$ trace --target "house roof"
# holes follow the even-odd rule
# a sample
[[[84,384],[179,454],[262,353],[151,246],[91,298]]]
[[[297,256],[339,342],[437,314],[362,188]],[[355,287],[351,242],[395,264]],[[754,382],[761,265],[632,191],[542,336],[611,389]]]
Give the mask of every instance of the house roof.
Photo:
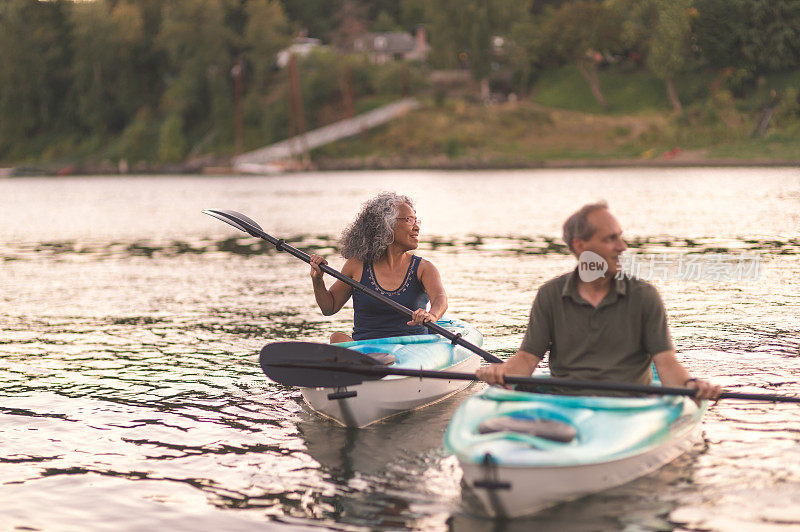
[[[405,53],[413,51],[416,43],[414,37],[407,32],[385,32],[383,33],[371,33],[365,34],[357,38],[354,43],[355,50],[390,53]]]

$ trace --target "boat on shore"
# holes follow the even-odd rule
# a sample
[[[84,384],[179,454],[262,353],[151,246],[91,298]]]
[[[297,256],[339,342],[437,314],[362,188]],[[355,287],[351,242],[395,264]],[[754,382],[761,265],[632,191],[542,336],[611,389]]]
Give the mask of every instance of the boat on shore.
[[[511,518],[530,515],[552,506],[626,483],[662,467],[693,447],[701,435],[701,419],[707,404],[699,406],[689,398],[680,396],[629,397],[573,396],[515,391],[492,387],[467,399],[456,411],[445,435],[445,447],[457,457],[463,470],[462,486],[465,500],[475,501],[478,508],[469,508],[481,514]]]
[[[391,375],[378,380],[365,381],[360,384],[337,388],[302,388],[302,397],[313,410],[347,427],[364,427],[392,416],[425,407],[442,400],[471,385],[471,381],[435,379]],[[425,334],[340,343],[335,345],[369,355],[389,353],[394,359],[392,368],[443,370],[474,373],[481,364],[482,358],[471,351],[436,334]],[[483,338],[479,331],[465,322],[457,319],[441,319],[437,324],[477,346],[482,345]]]

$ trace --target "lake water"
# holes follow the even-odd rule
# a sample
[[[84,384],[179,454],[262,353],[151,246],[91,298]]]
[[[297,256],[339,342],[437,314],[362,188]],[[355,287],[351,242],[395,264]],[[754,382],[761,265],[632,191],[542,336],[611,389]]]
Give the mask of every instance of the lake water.
[[[800,169],[705,169],[543,170],[483,172],[396,171],[300,174],[274,177],[189,177],[157,176],[3,179],[0,189],[0,530],[245,530],[276,529],[401,530],[800,530],[800,406],[723,400],[704,416],[704,444],[661,470],[625,486],[554,508],[524,521],[500,522],[470,516],[460,504],[460,465],[440,445],[449,417],[457,405],[480,385],[432,407],[360,430],[345,430],[309,412],[296,389],[271,384],[260,372],[256,353],[264,343],[285,340],[325,341],[332,331],[351,329],[352,309],[324,318],[315,306],[306,264],[199,212],[206,208],[235,209],[258,221],[265,231],[298,247],[326,255],[337,269],[336,240],[364,200],[385,189],[411,195],[424,222],[419,253],[439,266],[450,298],[450,315],[472,322],[485,335],[484,347],[504,358],[518,347],[537,286],[575,265],[560,243],[560,223],[583,203],[606,198],[621,223],[639,267],[655,258],[674,269],[652,278],[664,297],[680,358],[694,375],[706,375],[730,390],[800,395]],[[681,275],[674,268],[698,257],[706,263],[703,275]],[[748,259],[747,270],[719,269]]]

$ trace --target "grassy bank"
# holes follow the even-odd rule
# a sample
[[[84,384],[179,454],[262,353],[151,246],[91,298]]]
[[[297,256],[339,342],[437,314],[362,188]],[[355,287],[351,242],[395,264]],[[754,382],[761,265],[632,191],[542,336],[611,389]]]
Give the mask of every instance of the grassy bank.
[[[603,109],[595,100],[577,69],[569,67],[540,73],[532,93],[522,98],[509,97],[498,103],[486,104],[478,99],[476,86],[450,87],[444,91],[432,86],[421,86],[417,92],[422,107],[384,126],[364,132],[359,136],[324,146],[312,151],[312,164],[321,169],[366,168],[467,168],[533,167],[547,165],[681,164],[740,164],[800,163],[800,71],[763,79],[741,94],[733,90],[725,74],[696,73],[675,81],[685,111],[678,116],[669,106],[663,82],[646,72],[603,71],[599,80],[610,105]],[[120,138],[70,144],[69,139],[49,139],[40,159],[25,164],[52,169],[73,165],[79,173],[116,173]],[[194,154],[192,161],[167,167],[145,160],[130,164],[130,171],[201,171],[203,165],[224,166],[232,154],[232,145]],[[362,98],[355,102],[356,112],[372,109],[399,97],[387,93]],[[254,149],[265,143],[251,137],[247,144]],[[72,153],[73,159],[64,158],[64,153]],[[333,108],[338,100],[326,104]],[[768,111],[769,121],[762,121]]]
[[[563,163],[583,164],[623,162],[699,164],[740,160],[743,164],[800,161],[800,103],[796,86],[800,88],[800,73],[763,80],[747,94],[738,98],[726,87],[724,78],[701,74],[676,80],[685,112],[679,116],[669,107],[663,82],[646,73],[617,74],[603,73],[600,82],[610,105],[604,109],[594,100],[588,86],[574,67],[542,74],[531,97],[492,105],[487,105],[456,97],[426,99],[422,108],[397,121],[358,137],[326,146],[315,151],[312,158],[322,167],[519,167]],[[766,128],[758,130],[757,123],[770,108],[771,117]]]

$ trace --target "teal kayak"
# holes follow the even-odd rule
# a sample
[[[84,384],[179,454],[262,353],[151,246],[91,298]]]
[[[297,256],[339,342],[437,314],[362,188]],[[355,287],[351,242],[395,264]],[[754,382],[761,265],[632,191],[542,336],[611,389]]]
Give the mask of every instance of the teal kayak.
[[[574,396],[521,392],[492,387],[467,399],[457,410],[445,434],[445,446],[458,458],[464,474],[461,486],[480,503],[479,513],[510,517],[529,515],[552,505],[623,484],[657,469],[689,450],[700,437],[700,421],[707,405],[698,406],[689,398],[677,396],[651,397],[620,397]]]
[[[424,407],[439,401],[471,385],[471,381],[430,379],[401,376],[387,376],[381,379],[343,388],[302,388],[301,393],[306,403],[315,411],[334,420],[342,425],[350,427],[363,427],[392,416]],[[481,357],[441,336],[433,334],[384,338],[335,344],[367,355],[388,353],[393,359],[392,368],[443,370],[474,373],[481,364]],[[436,324],[456,334],[460,334],[466,341],[478,346],[482,345],[483,337],[477,329],[464,321],[456,319],[440,319]]]

